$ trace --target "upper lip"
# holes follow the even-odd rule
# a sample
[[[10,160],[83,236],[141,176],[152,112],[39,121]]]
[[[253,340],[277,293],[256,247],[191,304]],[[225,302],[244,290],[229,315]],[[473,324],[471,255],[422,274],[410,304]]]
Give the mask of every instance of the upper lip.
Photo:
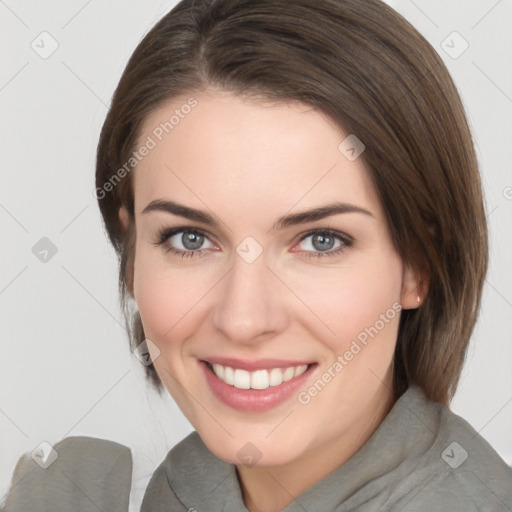
[[[252,371],[265,369],[269,370],[275,368],[286,368],[295,366],[299,366],[313,363],[309,361],[290,360],[269,358],[259,359],[245,359],[235,358],[217,357],[213,356],[202,359],[204,361],[214,364],[219,364],[223,366],[238,369],[242,369],[248,371]]]

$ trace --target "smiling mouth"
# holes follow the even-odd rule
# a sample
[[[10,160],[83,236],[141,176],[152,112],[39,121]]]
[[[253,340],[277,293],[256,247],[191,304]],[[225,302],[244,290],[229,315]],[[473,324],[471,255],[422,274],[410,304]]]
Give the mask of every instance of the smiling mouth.
[[[222,381],[227,384],[239,389],[247,389],[264,390],[274,386],[278,386],[299,376],[308,370],[313,364],[306,364],[281,368],[264,369],[251,371],[225,366],[207,361],[203,361],[214,374]]]

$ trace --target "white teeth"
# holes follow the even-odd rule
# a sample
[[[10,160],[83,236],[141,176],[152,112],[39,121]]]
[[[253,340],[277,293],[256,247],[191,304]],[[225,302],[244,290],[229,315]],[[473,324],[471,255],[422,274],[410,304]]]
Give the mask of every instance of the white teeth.
[[[217,374],[217,376],[226,382],[227,384],[232,385],[234,384],[234,373],[233,369],[229,367],[225,367],[224,370],[224,377],[221,377],[221,376]]]
[[[240,369],[234,369],[234,381],[233,385],[240,389],[249,389],[251,386],[251,376],[250,372]]]
[[[296,377],[302,374],[307,370],[308,366],[307,363],[306,365],[302,365],[295,368],[295,372],[294,377]]]
[[[294,377],[295,369],[294,367],[287,367],[283,374],[283,381],[287,381],[293,378]]]
[[[308,366],[307,364],[294,367],[289,367],[283,370],[280,368],[274,368],[269,371],[265,370],[258,370],[251,372],[240,369],[234,369],[230,367],[225,367],[219,364],[213,364],[212,368],[217,377],[226,383],[240,389],[253,389],[264,390],[271,386],[276,386],[301,375],[307,370]]]
[[[271,381],[269,382],[270,386],[274,386],[279,385],[283,382],[283,373],[279,368],[275,368],[270,371],[269,380]]]
[[[269,375],[267,370],[260,370],[251,372],[251,389],[267,389],[269,386]]]
[[[217,364],[213,364],[213,369],[215,373],[219,378],[224,379],[224,367],[221,365]]]

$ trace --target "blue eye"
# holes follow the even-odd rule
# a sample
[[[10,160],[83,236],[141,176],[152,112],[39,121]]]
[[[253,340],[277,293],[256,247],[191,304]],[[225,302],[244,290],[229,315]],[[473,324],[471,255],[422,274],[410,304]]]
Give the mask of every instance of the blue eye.
[[[211,247],[201,248],[201,247],[208,238],[203,231],[196,228],[182,228],[168,229],[164,229],[160,231],[157,242],[155,242],[155,245],[168,245],[165,248],[166,253],[171,253],[183,257],[202,256],[206,251],[214,247],[210,241]]]
[[[306,244],[307,248],[303,251],[307,254],[304,257],[310,258],[327,257],[338,255],[349,247],[353,245],[354,240],[348,236],[338,232],[324,229],[325,230],[314,230],[309,232],[301,238],[300,243],[301,243],[309,239],[311,240]]]
[[[204,257],[209,250],[216,247],[209,239],[207,234],[198,228],[179,227],[171,229],[162,229],[158,234],[158,238],[154,245],[163,246],[166,253],[171,253],[182,258],[199,257]],[[342,233],[326,229],[318,229],[307,232],[300,240],[299,245],[309,239],[302,250],[293,252],[300,252],[305,258],[319,258],[338,255],[353,245],[354,241],[351,237]],[[209,242],[210,246],[204,247],[205,242]]]

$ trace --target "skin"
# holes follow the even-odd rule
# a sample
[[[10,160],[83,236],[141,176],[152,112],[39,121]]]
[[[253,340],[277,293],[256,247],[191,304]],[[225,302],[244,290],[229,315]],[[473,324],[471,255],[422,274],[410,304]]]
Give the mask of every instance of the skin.
[[[196,362],[211,355],[256,359],[263,358],[297,359],[319,363],[303,392],[349,348],[352,341],[397,302],[405,309],[419,307],[415,297],[424,295],[425,278],[404,265],[393,246],[382,208],[361,157],[351,162],[337,149],[346,134],[315,109],[300,103],[274,104],[243,100],[225,91],[210,89],[194,96],[199,103],[137,166],[133,173],[136,230],[137,234],[132,293],[140,311],[145,333],[160,351],[150,350],[158,376],[210,450],[221,459],[236,464],[245,504],[250,511],[279,512],[297,496],[345,462],[366,442],[396,402],[392,389],[392,366],[400,313],[396,316],[305,406],[294,397],[264,413],[240,412],[222,403],[212,394]],[[279,217],[334,202],[347,202],[369,210],[373,216],[350,212],[272,232],[271,228]],[[187,250],[180,242],[181,233],[163,246],[155,246],[160,228],[197,227],[206,232],[202,257],[183,258],[165,251],[173,242],[176,249]],[[169,200],[206,211],[222,220],[218,228],[159,211],[141,213],[155,199]],[[352,237],[354,243],[335,256],[306,257],[323,252],[313,245],[313,236],[301,240],[309,229],[330,229]],[[139,139],[141,143],[190,96],[174,99],[148,116]],[[247,236],[252,236],[264,251],[249,264],[235,250]],[[242,465],[237,452],[249,441],[262,453],[254,466]],[[126,227],[129,218],[123,208],[119,215]]]

